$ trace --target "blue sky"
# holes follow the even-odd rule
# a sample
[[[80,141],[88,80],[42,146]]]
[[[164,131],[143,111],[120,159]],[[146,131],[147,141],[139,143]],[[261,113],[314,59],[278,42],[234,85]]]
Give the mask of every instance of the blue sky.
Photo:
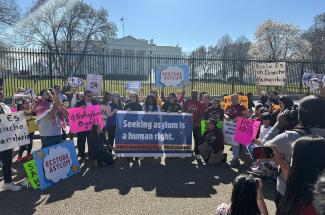
[[[180,45],[184,51],[188,52],[201,45],[214,45],[221,36],[227,33],[234,39],[242,35],[247,36],[250,40],[254,40],[254,33],[258,24],[262,23],[266,18],[297,25],[302,29],[307,29],[312,23],[314,16],[319,14],[325,12],[325,0],[85,0],[97,8],[102,6],[108,10],[110,20],[116,23],[119,31],[117,36],[122,38],[122,27],[120,18],[124,16],[125,28],[125,35],[130,35],[138,38],[149,39],[153,38],[156,44],[161,45]],[[32,0],[17,0],[22,10],[31,5]]]

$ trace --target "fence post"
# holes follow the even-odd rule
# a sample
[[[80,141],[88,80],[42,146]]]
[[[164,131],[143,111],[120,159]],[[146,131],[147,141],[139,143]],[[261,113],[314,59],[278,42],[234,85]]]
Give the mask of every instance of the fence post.
[[[54,83],[53,85],[53,71],[52,62],[52,58],[53,52],[52,54],[52,49],[50,49],[48,53],[49,56],[48,57],[49,71],[51,87],[53,87]]]
[[[192,75],[191,80],[192,78],[191,83],[191,91],[194,90],[194,84],[195,70],[195,63],[194,50],[192,53],[192,58],[191,62],[192,66],[191,64],[192,70],[191,77]]]
[[[150,87],[150,92],[152,89],[152,71],[153,73],[152,66],[152,50],[150,50],[150,55],[149,59],[150,67],[149,73]]]
[[[303,61],[301,62],[300,75],[300,81],[299,92],[301,95],[303,87],[302,79],[304,72],[304,61]],[[302,59],[304,60],[304,58]]]
[[[233,64],[232,71],[232,94],[236,93],[235,92],[235,65],[236,67],[235,62],[235,58],[233,55],[232,60]]]
[[[103,62],[102,66],[103,64],[103,69],[102,73],[103,77],[103,86],[104,90],[101,91],[105,91],[106,89],[106,85],[105,81],[106,83],[105,78],[105,53],[104,48],[103,48],[101,53]]]

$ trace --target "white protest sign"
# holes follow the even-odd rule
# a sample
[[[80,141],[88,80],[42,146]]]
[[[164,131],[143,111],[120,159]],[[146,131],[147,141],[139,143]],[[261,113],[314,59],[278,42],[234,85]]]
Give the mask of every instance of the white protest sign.
[[[70,86],[75,87],[82,86],[83,84],[83,79],[76,77],[68,77],[66,84],[66,86]]]
[[[24,112],[20,111],[18,112],[12,113],[0,114],[0,151],[4,151],[5,150],[15,148],[24,145],[28,144],[31,142],[29,140],[28,129]]]
[[[236,122],[235,122],[231,120],[226,120],[225,118],[223,128],[224,142],[231,145],[237,145],[237,144],[234,139],[235,135],[236,126]]]
[[[129,83],[128,81],[126,87],[128,91],[139,91],[141,88],[141,82],[139,81],[130,81]]]
[[[321,74],[317,74],[308,72],[306,72],[303,74],[302,81],[303,85],[309,88],[310,88],[311,91],[315,91],[315,90],[319,89],[319,82],[322,81],[325,85],[325,75]]]
[[[102,75],[87,74],[87,83],[86,90],[87,90],[91,91],[93,95],[101,95],[102,87]]]
[[[45,158],[43,164],[44,171],[46,179],[51,180],[55,183],[56,183],[62,179],[64,179],[68,178],[68,174],[70,171],[72,164],[71,154],[69,150],[66,148],[59,146],[55,148],[50,148],[48,154]]]
[[[256,84],[258,85],[271,86],[284,86],[286,83],[286,69],[285,62],[277,62],[273,63],[261,63],[257,64],[255,72],[256,72]]]
[[[166,86],[177,86],[184,78],[184,74],[183,70],[179,67],[175,66],[170,66],[165,69],[166,70],[161,71],[160,78],[161,83],[165,85]]]

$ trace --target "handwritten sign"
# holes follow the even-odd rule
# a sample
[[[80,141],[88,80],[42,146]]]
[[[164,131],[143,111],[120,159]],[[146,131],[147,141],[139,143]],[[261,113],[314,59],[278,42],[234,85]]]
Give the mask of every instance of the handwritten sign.
[[[40,187],[39,176],[38,178],[38,173],[36,165],[35,160],[31,160],[23,164],[23,166],[26,172],[28,180],[28,182],[32,185],[33,189],[36,189]]]
[[[31,142],[29,140],[28,129],[24,112],[20,111],[18,112],[12,113],[0,114],[0,151],[4,151],[5,150],[15,148],[24,145],[28,144]]]
[[[259,121],[243,118],[239,118],[236,125],[235,136],[235,141],[242,144],[247,145],[252,143],[252,140],[256,138],[261,122]]]
[[[236,124],[235,122],[231,120],[227,120],[225,119],[224,121],[223,128],[224,142],[231,145],[239,145],[235,142],[234,135],[235,137]]]
[[[65,142],[52,146],[38,150],[33,153],[33,157],[35,161],[38,173],[39,180],[40,184],[40,188],[43,190],[49,187],[63,179],[65,179],[80,172],[80,165],[78,161],[73,141],[65,141]]]
[[[74,108],[70,108],[69,111],[69,119],[70,131],[73,133],[75,133],[92,130],[91,129],[94,124],[97,124],[103,127],[103,121],[101,112],[101,106],[99,105],[92,105],[94,106],[89,106],[85,108],[80,107]]]
[[[102,79],[103,81],[102,75],[87,74],[87,83],[86,90],[87,90],[91,91],[93,95],[101,95],[102,87]]]
[[[286,83],[286,69],[285,62],[276,62],[274,63],[261,63],[257,64],[256,71],[256,84],[258,85],[271,86],[284,86]]]
[[[157,67],[156,72],[156,85],[160,87],[164,86],[168,87],[169,86],[180,87],[185,84],[189,82],[189,65],[161,65]]]
[[[223,108],[226,112],[226,109],[229,108],[227,107],[231,105],[231,96],[224,96],[223,101]],[[246,96],[239,96],[239,100],[240,104],[244,105],[246,108],[247,110],[248,108],[248,97]]]

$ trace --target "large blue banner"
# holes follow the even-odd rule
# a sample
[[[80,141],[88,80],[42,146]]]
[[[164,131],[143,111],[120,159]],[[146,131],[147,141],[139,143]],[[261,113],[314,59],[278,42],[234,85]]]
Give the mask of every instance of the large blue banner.
[[[161,156],[172,157],[191,157],[192,133],[192,114],[178,113],[149,112],[137,111],[118,111],[117,114],[116,145],[116,155],[120,157],[157,157]]]
[[[38,150],[33,153],[33,157],[35,161],[38,173],[39,180],[41,190],[45,189],[49,187],[63,179],[65,179],[79,172],[80,172],[80,165],[78,161],[73,141],[65,141],[65,142],[52,146]]]
[[[187,85],[189,82],[189,65],[160,65],[156,67],[155,79],[156,81],[156,86],[161,87],[166,86],[166,87],[170,86],[177,87],[182,87],[183,85]]]

